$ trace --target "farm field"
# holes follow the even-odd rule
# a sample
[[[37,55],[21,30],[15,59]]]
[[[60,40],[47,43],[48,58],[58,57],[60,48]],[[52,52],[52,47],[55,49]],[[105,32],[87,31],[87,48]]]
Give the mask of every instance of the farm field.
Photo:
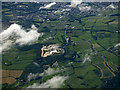
[[[71,2],[38,2],[40,3],[32,2],[16,2],[18,3],[10,2],[2,2],[2,31],[0,34],[2,38],[0,45],[0,48],[2,48],[2,51],[0,51],[0,55],[2,55],[2,71],[1,69],[2,75],[0,78],[2,82],[3,89],[12,88],[46,88],[67,88],[71,89],[78,88],[119,88],[118,81],[120,80],[119,75],[119,62],[118,57],[120,56],[119,47],[120,46],[119,39],[119,34],[120,34],[118,25],[119,20],[118,17],[120,16],[119,11],[118,2],[100,2],[102,3],[96,2],[82,2],[78,4],[73,5],[71,0]]]

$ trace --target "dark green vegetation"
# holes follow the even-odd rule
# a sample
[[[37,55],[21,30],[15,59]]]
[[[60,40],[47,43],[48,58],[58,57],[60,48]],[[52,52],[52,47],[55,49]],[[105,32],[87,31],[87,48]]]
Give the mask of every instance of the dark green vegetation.
[[[7,69],[20,70],[24,70],[28,64],[29,65],[36,57],[35,50],[30,50],[22,51],[14,47],[15,48],[10,49],[9,51],[2,55],[3,61],[2,60],[3,66],[2,65],[3,69]],[[5,62],[9,64],[6,65],[4,64]]]
[[[59,65],[59,68],[62,68],[62,66],[67,69],[66,70],[65,72],[60,73],[60,75],[69,76],[69,79],[65,81],[65,86],[61,87],[64,88],[98,88],[105,87],[109,88],[109,86],[112,87],[119,87],[115,85],[112,86],[110,82],[115,81],[115,83],[117,83],[118,73],[118,56],[119,56],[118,52],[118,47],[113,47],[118,43],[118,26],[119,25],[114,22],[118,22],[118,16],[114,15],[119,13],[117,9],[109,9],[88,13],[87,12],[83,13],[77,13],[81,11],[76,10],[76,8],[70,8],[73,10],[69,11],[69,15],[65,14],[64,13],[63,18],[59,18],[59,13],[58,15],[49,13],[48,11],[55,11],[54,6],[52,9],[44,10],[39,11],[38,9],[43,4],[31,3],[20,3],[16,4],[12,3],[3,3],[3,28],[7,28],[6,27],[14,22],[21,25],[26,28],[28,28],[33,24],[38,27],[38,32],[43,32],[46,34],[45,35],[32,45],[28,46],[14,46],[9,50],[3,54],[3,62],[2,60],[3,65],[3,69],[25,70],[24,71],[20,78],[24,80],[24,82],[20,82],[19,79],[12,85],[9,87],[15,87],[18,82],[21,84],[16,87],[25,87],[31,85],[36,82],[45,82],[47,80],[53,77],[54,75],[49,76],[44,78],[44,80],[42,81],[41,77],[35,80],[33,80],[29,83],[26,83],[26,80],[29,73],[41,73],[50,66],[52,66],[55,61],[57,61]],[[41,49],[42,45],[49,45],[51,44],[59,44],[65,51],[65,53],[61,55],[55,55],[44,58],[40,56],[41,54]],[[83,61],[88,56],[90,56],[91,62],[87,61],[84,64]],[[39,67],[35,66],[32,62],[36,62],[41,66]],[[68,44],[67,42],[66,42],[65,38],[69,38]],[[8,66],[3,63],[8,62]],[[109,82],[104,85],[105,84],[103,83],[107,81]],[[97,4],[93,4],[93,5],[97,7]],[[40,16],[38,19],[36,15]],[[45,15],[49,15],[47,17],[43,16]],[[18,17],[18,16],[22,16],[23,17]],[[65,32],[66,30],[66,34],[65,36]]]

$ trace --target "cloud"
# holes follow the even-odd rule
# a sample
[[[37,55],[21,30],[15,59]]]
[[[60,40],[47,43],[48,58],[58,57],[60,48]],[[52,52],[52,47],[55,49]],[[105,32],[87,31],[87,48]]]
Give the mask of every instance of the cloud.
[[[56,2],[52,2],[52,3],[46,5],[46,6],[38,8],[40,9],[38,10],[43,9],[47,9],[56,4]]]
[[[31,0],[28,2],[40,3],[38,0]]]
[[[43,75],[39,73],[33,74],[34,73],[29,73],[28,78],[27,76],[27,81],[29,81],[29,83],[32,79],[36,79],[36,78],[41,76]]]
[[[113,9],[117,8],[112,4],[110,4],[107,8]]]
[[[60,71],[59,68],[55,69],[53,69],[49,67],[48,69],[43,72],[47,75],[51,75],[56,73]]]
[[[119,43],[114,46],[115,47],[116,47],[120,46],[120,43]]]
[[[85,63],[87,61],[91,61],[90,55],[86,54],[84,57],[83,62],[81,63]]]
[[[38,83],[34,83],[33,85],[26,87],[29,88],[60,88],[64,83],[64,81],[69,77],[61,76],[54,76],[54,77],[48,80],[44,83],[40,84]]]
[[[0,43],[0,52],[1,54],[3,50],[8,50],[11,46],[12,45],[12,41],[11,40],[7,40],[3,45],[1,40]]]
[[[40,66],[38,63],[34,62],[32,63],[38,67]]]
[[[43,40],[43,41],[47,41],[51,39],[53,39],[53,37],[48,37],[44,39]]]
[[[83,2],[81,1],[83,0],[71,0],[71,5],[68,6],[71,7],[75,7]]]
[[[78,7],[80,11],[87,11],[91,10],[91,7],[87,5],[87,6],[84,4],[82,4],[82,0],[71,0],[71,5],[67,5],[70,7]]]
[[[79,10],[83,11],[87,11],[91,10],[91,7],[89,6],[82,6],[82,5],[78,7],[79,9]]]
[[[0,33],[0,38],[1,36],[0,41],[0,53],[5,50],[8,50],[13,44],[17,44],[21,46],[24,45],[29,45],[33,43],[33,42],[39,40],[37,39],[43,35],[43,33],[39,33],[38,34],[37,29],[33,24],[29,30],[28,28],[29,31],[28,32],[23,29],[22,26],[21,26],[17,24],[11,24],[13,25],[9,25],[11,26],[5,30],[4,31]]]
[[[27,78],[28,82],[29,81],[33,79],[35,79],[41,76],[51,75],[59,72],[60,71],[59,68],[55,69],[53,69],[49,67],[46,71],[45,69],[43,73],[35,73],[37,74],[29,73],[29,74]]]
[[[84,63],[88,61],[89,62],[91,62],[91,57],[97,53],[95,51],[93,54],[92,50],[87,50],[85,56],[84,55],[82,63]]]

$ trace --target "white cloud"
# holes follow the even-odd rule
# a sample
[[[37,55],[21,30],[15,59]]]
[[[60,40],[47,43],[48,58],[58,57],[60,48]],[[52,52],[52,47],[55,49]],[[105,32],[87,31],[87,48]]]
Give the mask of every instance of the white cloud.
[[[71,5],[68,6],[71,7],[75,7],[83,2],[81,1],[83,0],[71,0]]]
[[[28,1],[31,2],[40,3],[38,0],[32,0]]]
[[[82,0],[71,0],[71,5],[67,5],[70,7],[78,7],[80,11],[87,11],[91,10],[91,7],[86,4],[82,4]]]
[[[40,66],[38,63],[34,62],[32,63],[38,67]]]
[[[64,9],[60,12],[70,11],[72,10],[68,8],[66,9]]]
[[[64,81],[69,77],[61,76],[54,76],[54,77],[48,80],[44,83],[40,84],[38,83],[34,83],[33,85],[26,87],[29,88],[60,88],[64,83]]]
[[[54,37],[48,37],[44,39],[43,40],[43,41],[47,41],[53,38]]]
[[[29,73],[28,77],[27,78],[28,82],[29,81],[33,79],[37,79],[35,78],[39,77],[43,75],[39,73],[33,74],[34,73]]]
[[[47,9],[56,4],[56,2],[52,2],[52,3],[46,5],[46,6],[38,8],[40,9],[38,10],[43,9]]]
[[[115,47],[116,47],[120,46],[120,43],[119,43],[114,46]]]
[[[55,69],[53,69],[49,67],[48,69],[44,71],[46,75],[51,75],[60,71],[59,68]]]
[[[30,30],[29,28],[29,32],[27,32],[22,28],[23,27],[17,24],[12,24],[11,26],[2,32],[0,34],[0,38],[1,36],[0,41],[0,53],[5,50],[9,49],[13,44],[19,44],[20,46],[25,45],[29,45],[33,43],[33,42],[39,40],[37,39],[43,35],[43,33],[39,33],[38,34],[37,29],[33,24]]]
[[[54,11],[55,14],[60,14],[62,13],[71,11],[71,9],[67,8],[65,9]],[[60,16],[61,16],[62,15],[60,15]]]
[[[27,78],[28,82],[29,81],[33,79],[37,79],[35,78],[42,76],[51,75],[59,72],[60,71],[59,68],[55,69],[53,69],[49,67],[46,71],[45,69],[43,73],[35,73],[37,74],[29,73],[29,74]]]
[[[89,6],[82,6],[82,5],[78,7],[79,9],[79,10],[83,11],[87,11],[91,10],[91,7]]]
[[[82,63],[88,62],[92,62],[91,61],[92,56],[96,54],[96,52],[92,52],[92,50],[87,50],[85,55],[84,55]]]
[[[81,63],[85,63],[87,61],[91,61],[91,57],[90,59],[91,56],[87,54],[84,56],[83,62]]]
[[[11,47],[12,43],[12,41],[11,40],[7,40],[4,44],[0,43],[0,52],[1,54],[3,50],[7,50]]]
[[[112,4],[110,4],[107,8],[113,9],[117,8]]]

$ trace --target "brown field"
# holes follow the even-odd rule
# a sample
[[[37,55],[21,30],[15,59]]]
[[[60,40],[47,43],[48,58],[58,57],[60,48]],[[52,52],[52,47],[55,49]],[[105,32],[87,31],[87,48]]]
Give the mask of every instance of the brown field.
[[[108,23],[110,24],[118,24],[118,22],[116,21],[112,22]]]
[[[10,70],[10,76],[16,77],[20,77],[20,75],[24,72],[21,70]]]
[[[8,77],[9,75],[9,70],[2,70],[2,77]],[[0,71],[1,73],[1,69]]]
[[[8,78],[2,78],[2,84],[6,83],[10,84],[9,85],[14,83],[16,80],[15,79],[11,77],[6,77]]]
[[[101,47],[98,45],[98,44],[93,44],[93,48]]]
[[[20,77],[23,72],[23,70],[0,70],[1,73],[2,71],[2,77],[0,77],[0,81],[2,78],[2,84],[5,83],[12,84],[17,80],[14,78]]]

